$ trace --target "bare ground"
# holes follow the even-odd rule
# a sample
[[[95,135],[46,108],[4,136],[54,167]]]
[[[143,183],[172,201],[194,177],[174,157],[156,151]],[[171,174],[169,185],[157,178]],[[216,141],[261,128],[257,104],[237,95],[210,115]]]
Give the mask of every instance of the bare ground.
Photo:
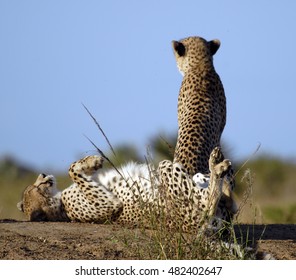
[[[0,259],[21,260],[45,259],[49,260],[53,259],[58,260],[82,259],[86,260],[93,259],[150,259],[153,257],[148,253],[141,250],[141,243],[145,242],[141,230],[124,228],[118,225],[107,225],[72,223],[40,223],[24,222],[12,220],[0,220]],[[257,244],[260,251],[269,252],[277,259],[286,260],[296,260],[296,225],[288,225],[275,224],[271,225],[238,225],[234,227],[238,237],[242,236],[253,243]]]

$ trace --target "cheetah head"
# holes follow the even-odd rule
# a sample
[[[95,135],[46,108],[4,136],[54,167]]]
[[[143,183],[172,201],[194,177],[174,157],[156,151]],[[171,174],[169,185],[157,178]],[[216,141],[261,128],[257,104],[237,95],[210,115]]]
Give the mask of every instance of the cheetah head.
[[[40,174],[37,179],[33,185],[29,185],[24,191],[22,196],[22,200],[17,204],[18,209],[23,212],[28,217],[30,221],[48,221],[48,208],[50,208],[54,197],[55,198],[59,199],[58,197],[60,193],[58,190],[57,191],[55,178],[51,175]]]
[[[185,75],[189,70],[194,68],[199,67],[204,64],[210,63],[212,64],[213,59],[213,55],[216,53],[220,46],[220,41],[216,39],[215,40],[207,41],[200,37],[189,37],[178,41],[172,41],[172,44],[178,68],[182,75]]]

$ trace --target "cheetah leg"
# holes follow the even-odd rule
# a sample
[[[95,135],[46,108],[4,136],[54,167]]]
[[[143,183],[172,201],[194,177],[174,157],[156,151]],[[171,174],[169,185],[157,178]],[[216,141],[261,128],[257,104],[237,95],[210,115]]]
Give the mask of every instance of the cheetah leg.
[[[218,210],[216,214],[217,215],[222,217],[227,220],[226,221],[230,222],[233,216],[237,211],[237,207],[233,194],[233,190],[235,186],[234,174],[234,170],[232,166],[227,170],[227,172],[223,179],[223,184],[222,195],[218,205]],[[217,164],[223,161],[224,160],[224,156],[221,150],[220,151],[220,152],[216,154],[216,156],[213,163]],[[224,214],[221,213],[224,212]]]
[[[219,147],[215,147],[211,153],[209,160],[210,178],[208,187],[210,192],[209,194],[208,213],[209,217],[213,217],[216,212],[218,204],[221,198],[223,192],[224,178],[227,173],[231,167],[231,162],[225,158],[222,162],[218,163],[217,162],[221,156],[221,151]]]
[[[223,193],[218,207],[220,207],[220,204],[225,207],[228,212],[229,220],[227,221],[230,221],[232,219],[233,215],[237,213],[238,210],[233,193],[234,183],[235,185],[235,183],[233,178],[234,174],[232,167],[229,171],[229,174],[225,176],[223,183]]]
[[[95,180],[94,180],[92,175],[102,167],[103,163],[103,158],[98,156],[88,156],[73,163],[69,169],[69,174],[74,183],[73,186],[63,191],[62,196],[62,200],[68,217],[72,220],[84,222],[94,222],[101,223],[114,220],[119,216],[123,208],[122,202],[107,188]]]

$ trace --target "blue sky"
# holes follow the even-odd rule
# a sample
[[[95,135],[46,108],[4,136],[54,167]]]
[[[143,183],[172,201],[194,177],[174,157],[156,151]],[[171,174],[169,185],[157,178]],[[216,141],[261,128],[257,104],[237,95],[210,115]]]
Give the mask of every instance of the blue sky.
[[[221,78],[226,92],[228,110],[227,123],[223,136],[231,150],[232,157],[237,160],[249,157],[261,142],[260,153],[268,153],[289,159],[296,159],[295,130],[296,109],[295,78],[296,55],[295,51],[296,1],[236,1],[196,1],[161,1],[157,0],[143,1],[10,1],[0,0],[0,107],[0,126],[1,134],[0,157],[10,154],[22,162],[44,171],[48,169],[66,171],[71,162],[81,156],[91,154],[95,151],[84,135],[88,135],[103,151],[108,151],[107,144],[84,109],[82,103],[86,105],[96,118],[114,146],[124,143],[136,145],[144,155],[151,137],[166,133],[174,133],[177,129],[177,98],[182,78],[177,69],[171,47],[171,41],[194,35],[203,37],[209,40],[217,38],[221,40],[221,46],[215,57],[215,67]]]

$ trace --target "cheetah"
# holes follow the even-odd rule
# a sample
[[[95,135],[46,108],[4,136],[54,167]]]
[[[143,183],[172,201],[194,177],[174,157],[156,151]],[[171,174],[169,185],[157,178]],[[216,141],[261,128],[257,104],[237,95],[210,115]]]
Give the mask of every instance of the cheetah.
[[[143,222],[148,223],[150,211],[157,215],[165,213],[168,227],[177,227],[176,221],[182,221],[182,229],[187,232],[210,227],[215,214],[218,202],[221,198],[223,181],[231,166],[231,162],[225,159],[217,163],[221,156],[220,148],[215,148],[210,155],[209,162],[210,175],[207,186],[204,185],[204,178],[195,182],[192,178],[179,163],[173,163],[167,160],[162,161],[156,170],[152,165],[134,163],[130,163],[117,170],[111,169],[104,172],[102,169],[103,165],[103,157],[94,155],[86,157],[75,162],[69,167],[69,175],[73,181],[72,185],[61,192],[57,192],[56,183],[52,175],[40,174],[34,184],[25,189],[22,201],[18,203],[19,209],[24,212],[31,221],[69,221],[103,223],[108,222],[137,225]]]
[[[213,56],[219,48],[220,44],[218,40],[207,41],[199,37],[191,37],[178,41],[172,41],[173,49],[179,71],[184,76],[180,90],[178,100],[178,137],[174,157],[174,162],[178,162],[182,164],[188,174],[194,175],[198,172],[205,174],[209,172],[208,160],[211,152],[215,147],[220,145],[220,138],[226,122],[226,100],[222,83],[213,66]]]
[[[193,175],[198,173],[205,174],[209,172],[208,160],[211,152],[214,148],[220,145],[220,139],[226,123],[226,99],[222,83],[213,65],[213,58],[220,46],[220,41],[216,39],[208,41],[200,37],[189,37],[182,40],[172,42],[174,54],[177,62],[177,66],[183,77],[178,99],[178,122],[179,126],[177,142],[174,155],[174,163],[180,163],[188,174]],[[237,210],[232,193],[235,183],[233,177],[233,168],[225,182],[223,195],[218,208],[221,216],[228,217],[224,220],[230,221],[232,216]],[[221,160],[225,159],[222,152]]]
[[[58,207],[52,208],[52,193],[45,193],[35,186],[31,192],[26,189],[23,196],[23,200],[19,205],[32,221],[36,218],[32,214],[31,201],[37,200],[36,204],[41,210],[44,214],[45,202],[39,203],[39,200],[46,198],[51,209],[61,212],[71,221],[103,223],[109,221],[137,224],[152,209],[157,212],[165,212],[168,217],[168,224],[173,225],[178,215],[182,221],[184,229],[199,227],[201,221],[205,221],[204,217],[226,218],[225,214],[217,205],[217,201],[221,204],[221,192],[225,197],[229,190],[225,186],[225,181],[229,176],[231,165],[229,161],[225,159],[218,145],[214,148],[213,143],[217,144],[225,124],[225,118],[223,120],[219,131],[216,130],[210,135],[218,141],[214,141],[210,138],[206,139],[209,126],[211,132],[216,122],[211,120],[223,115],[223,103],[220,111],[215,109],[213,104],[209,107],[211,111],[207,112],[207,105],[200,109],[194,98],[187,98],[184,94],[194,92],[191,87],[198,81],[201,85],[209,83],[206,78],[196,80],[192,75],[192,84],[187,91],[185,80],[183,82],[179,99],[178,113],[179,117],[179,134],[174,161],[162,161],[157,168],[150,166],[131,163],[121,168],[119,174],[116,169],[106,172],[102,172],[103,158],[94,156],[87,157],[72,164],[69,170],[69,174],[74,184],[62,192],[56,202]],[[192,37],[178,42],[173,42],[173,46],[179,68],[185,74],[184,78],[192,72],[198,76],[207,77],[207,67],[202,73],[191,71],[192,64],[187,55],[197,51],[201,65],[211,64],[213,54],[217,51],[219,44],[215,41],[208,42],[198,37]],[[192,158],[197,162],[202,161],[187,152],[200,145],[199,155],[205,154],[204,161],[207,157],[207,167],[200,170],[190,170],[190,165],[183,159]],[[196,138],[196,133],[191,133],[188,127],[197,128],[203,138]],[[209,140],[212,150],[209,154],[202,144]],[[42,215],[47,219],[59,219],[60,215]],[[201,174],[204,170],[211,173],[207,175]],[[193,49],[189,48],[189,42],[193,42]],[[197,108],[195,117],[192,108]],[[200,120],[206,124],[200,123],[199,115],[204,117]],[[204,115],[199,112],[204,110]],[[194,102],[191,107],[190,102]]]

